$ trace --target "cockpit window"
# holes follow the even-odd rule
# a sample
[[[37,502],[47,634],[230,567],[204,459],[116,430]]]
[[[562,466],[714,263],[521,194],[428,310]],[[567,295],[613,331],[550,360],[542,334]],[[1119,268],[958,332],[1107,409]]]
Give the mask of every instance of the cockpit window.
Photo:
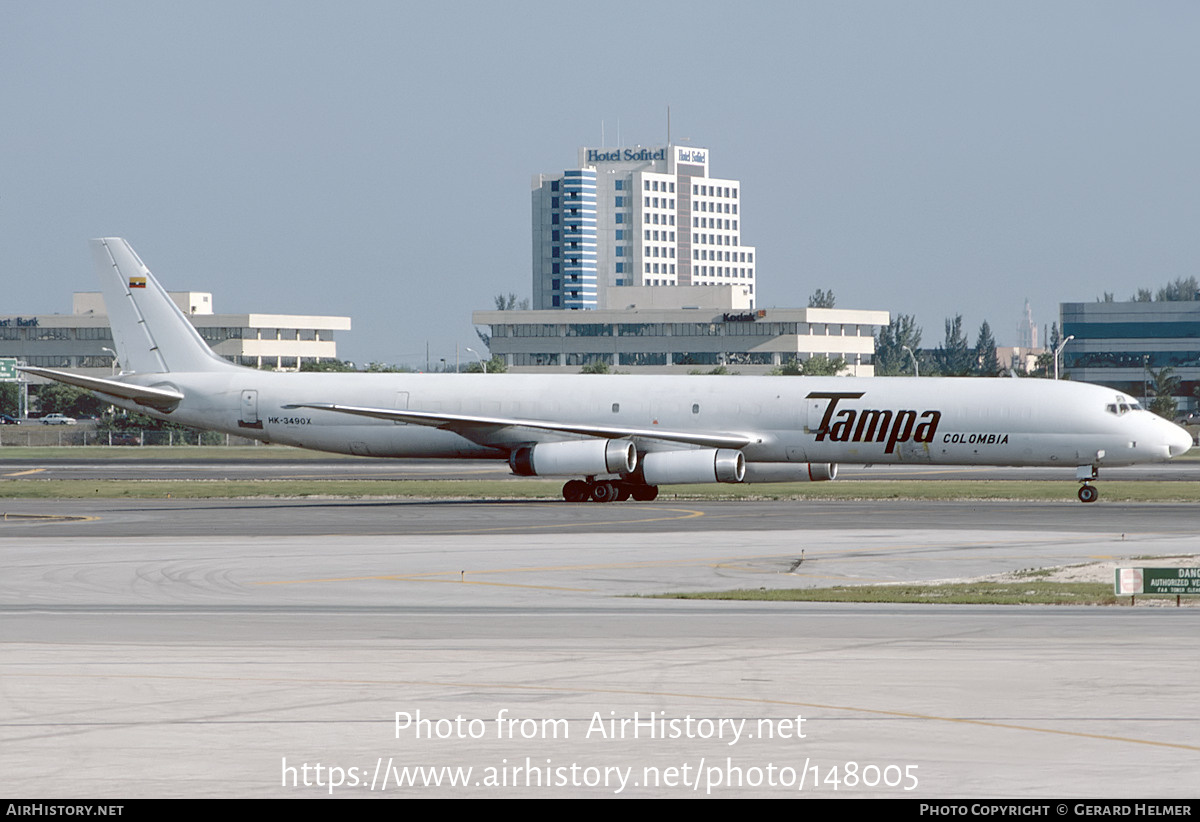
[[[1119,397],[1117,402],[1106,405],[1106,411],[1115,415],[1122,415],[1130,411],[1141,410],[1141,405],[1135,400],[1131,400],[1124,397]]]

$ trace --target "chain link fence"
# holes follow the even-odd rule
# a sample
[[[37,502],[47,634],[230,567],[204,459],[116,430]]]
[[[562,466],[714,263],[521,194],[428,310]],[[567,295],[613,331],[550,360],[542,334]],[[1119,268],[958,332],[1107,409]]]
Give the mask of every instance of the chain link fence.
[[[95,425],[44,425],[35,420],[17,425],[0,426],[0,447],[15,446],[37,447],[60,446],[124,446],[131,447],[154,446],[241,446],[254,445],[256,440],[214,432],[191,431],[186,433],[175,431],[132,430],[122,431],[96,430]]]

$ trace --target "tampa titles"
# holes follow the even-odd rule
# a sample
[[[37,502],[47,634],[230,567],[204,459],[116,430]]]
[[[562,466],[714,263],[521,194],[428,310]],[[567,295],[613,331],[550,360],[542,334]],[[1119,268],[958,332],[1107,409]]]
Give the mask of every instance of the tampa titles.
[[[865,392],[812,392],[807,395],[807,399],[827,399],[829,402],[815,436],[817,442],[828,440],[835,442],[886,442],[885,453],[894,453],[897,444],[911,440],[920,443],[932,442],[942,413],[936,410],[927,410],[919,413],[915,410],[838,409],[839,401],[863,398]]]

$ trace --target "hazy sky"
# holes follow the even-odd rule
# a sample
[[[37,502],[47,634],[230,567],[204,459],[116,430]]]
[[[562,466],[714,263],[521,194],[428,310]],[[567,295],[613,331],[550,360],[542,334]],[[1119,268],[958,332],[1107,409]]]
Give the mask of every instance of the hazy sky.
[[[1059,301],[1088,301],[1197,274],[1200,255],[1200,4],[1193,2],[654,2],[403,3],[399,2],[0,2],[0,254],[5,314],[68,312],[72,291],[97,289],[85,241],[93,236],[125,236],[169,289],[213,291],[217,310],[350,315],[355,329],[339,337],[344,358],[420,364],[428,341],[434,358],[453,357],[455,343],[479,348],[469,317],[500,292],[530,293],[530,176],[574,166],[577,147],[621,136],[623,145],[664,143],[669,104],[674,137],[711,149],[711,174],[742,180],[743,241],[758,247],[759,306],[802,307],[816,287],[834,290],[839,306],[917,314],[928,347],[942,339],[944,317],[961,312],[972,337],[987,318],[1000,344],[1011,344],[1026,296],[1039,326],[1056,319]]]

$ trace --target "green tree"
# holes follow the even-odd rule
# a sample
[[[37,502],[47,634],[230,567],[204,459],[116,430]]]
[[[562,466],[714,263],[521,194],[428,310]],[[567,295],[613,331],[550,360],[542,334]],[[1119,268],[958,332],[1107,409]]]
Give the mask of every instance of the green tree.
[[[604,359],[597,359],[581,367],[579,374],[598,374],[602,375],[611,373],[611,367],[608,361]]]
[[[496,355],[486,361],[486,372],[490,374],[498,374],[507,372],[507,364],[502,356]],[[482,364],[478,361],[472,361],[464,370],[465,373],[481,373],[485,372]]]
[[[1156,371],[1147,365],[1147,369],[1152,379],[1151,392],[1154,396],[1149,405],[1149,410],[1158,415],[1170,420],[1175,418],[1178,406],[1174,394],[1180,390],[1181,378],[1175,374],[1173,367],[1165,366]]]
[[[835,296],[831,289],[827,291],[818,288],[810,297],[808,303],[808,308],[835,308]]]
[[[962,330],[962,315],[956,315],[953,319],[947,318],[945,322],[945,341],[934,351],[934,358],[939,373],[948,376],[965,376],[971,374],[975,366],[973,353]]]
[[[881,327],[875,343],[874,368],[876,376],[882,376],[908,374],[913,372],[912,358],[904,348],[906,346],[916,354],[919,350],[923,330],[916,324],[914,315],[896,315],[888,325]]]
[[[353,363],[333,359],[316,362],[302,362],[299,369],[300,372],[352,372],[356,370]]]
[[[793,358],[782,365],[772,369],[768,374],[772,376],[835,376],[847,368],[847,362],[843,357],[831,358],[823,354],[815,354],[804,360]]]
[[[370,373],[407,373],[411,370],[406,367],[391,365],[391,364],[379,362],[368,362],[363,371]]]
[[[103,414],[97,424],[97,444],[104,444],[108,441],[107,434],[141,434],[145,439],[145,445],[165,445],[171,442],[179,446],[196,444],[217,445],[224,443],[225,435],[219,432],[205,431],[176,423],[156,419],[139,413],[120,410]]]
[[[517,294],[509,292],[507,295],[503,294],[496,295],[494,298],[495,309],[499,311],[524,310],[529,310],[529,302],[528,298],[518,299]]]
[[[996,376],[1000,370],[995,341],[991,331],[989,323],[985,320],[981,326],[975,348],[975,358],[977,365],[977,373],[982,376]]]
[[[1152,302],[1152,292],[1146,288],[1139,288],[1136,294],[1131,297],[1130,301],[1139,302]]]
[[[1173,282],[1159,289],[1155,296],[1156,301],[1195,301],[1200,299],[1200,285],[1195,276],[1185,278],[1178,278]]]
[[[15,418],[19,415],[19,395],[20,389],[18,383],[14,382],[8,382],[4,383],[0,383],[0,413],[6,414]]]
[[[57,413],[75,417],[85,417],[100,416],[109,404],[98,399],[83,389],[58,383],[37,386],[37,402],[42,415]]]
[[[1047,351],[1037,356],[1033,370],[1027,375],[1032,377],[1052,379],[1054,375],[1053,362],[1053,352]]]

